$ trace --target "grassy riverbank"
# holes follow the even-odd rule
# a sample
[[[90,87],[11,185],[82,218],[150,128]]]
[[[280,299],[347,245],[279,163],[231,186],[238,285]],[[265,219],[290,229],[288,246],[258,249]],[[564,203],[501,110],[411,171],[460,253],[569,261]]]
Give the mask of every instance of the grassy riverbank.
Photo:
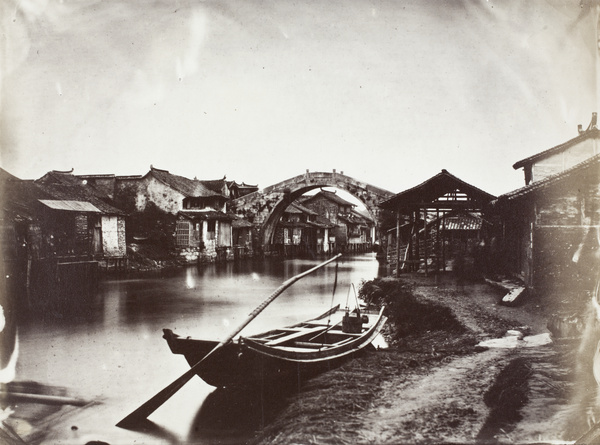
[[[361,291],[366,300],[388,304],[390,320],[386,334],[391,345],[389,349],[369,352],[363,356],[308,382],[276,419],[255,437],[253,444],[297,444],[423,443],[496,441],[498,436],[510,437],[511,431],[527,431],[521,434],[536,435],[531,429],[520,424],[534,398],[545,397],[551,405],[552,398],[564,401],[568,384],[560,379],[537,395],[534,383],[547,378],[536,371],[545,361],[557,359],[552,353],[523,353],[510,349],[489,349],[476,346],[481,340],[500,337],[510,329],[517,329],[526,335],[545,332],[546,315],[542,306],[531,300],[519,308],[507,308],[497,304],[502,294],[485,284],[473,283],[458,287],[450,280],[440,282],[424,277],[412,277],[410,281],[382,280],[366,283]],[[561,426],[542,423],[539,435]],[[553,413],[548,410],[546,422],[551,420]]]

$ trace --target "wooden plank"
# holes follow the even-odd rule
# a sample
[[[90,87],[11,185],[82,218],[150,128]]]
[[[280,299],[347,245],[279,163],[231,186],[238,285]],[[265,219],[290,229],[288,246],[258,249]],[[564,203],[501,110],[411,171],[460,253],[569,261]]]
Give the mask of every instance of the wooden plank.
[[[506,304],[510,304],[515,303],[516,300],[524,293],[525,289],[525,287],[517,287],[515,288],[514,288],[502,298],[502,302]]]
[[[319,349],[323,347],[327,347],[331,345],[326,344],[316,343],[307,342],[299,341],[295,341],[293,344],[294,347],[302,348]]]
[[[315,333],[324,329],[322,326],[317,326],[317,327],[305,329],[291,333],[290,334],[271,341],[264,344],[267,346],[275,346],[279,345],[288,341],[302,336],[308,334]]]

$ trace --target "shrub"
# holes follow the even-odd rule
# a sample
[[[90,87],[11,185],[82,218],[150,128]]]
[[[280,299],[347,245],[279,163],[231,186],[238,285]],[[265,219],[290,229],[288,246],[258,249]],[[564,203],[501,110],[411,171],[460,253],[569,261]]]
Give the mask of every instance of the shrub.
[[[399,338],[409,335],[438,330],[457,332],[464,332],[465,328],[461,325],[449,308],[443,305],[421,300],[414,294],[414,285],[406,281],[394,279],[385,279],[380,278],[363,283],[359,290],[359,296],[369,305],[380,307],[385,306],[384,312],[394,326],[395,333],[394,337]]]

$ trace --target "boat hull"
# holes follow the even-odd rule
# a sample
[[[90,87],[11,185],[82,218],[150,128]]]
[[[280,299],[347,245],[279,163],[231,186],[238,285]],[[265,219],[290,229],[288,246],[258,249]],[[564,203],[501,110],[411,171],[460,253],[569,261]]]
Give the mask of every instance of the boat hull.
[[[200,366],[196,373],[199,377],[211,386],[228,388],[259,387],[265,385],[275,385],[279,386],[298,385],[310,378],[340,365],[345,361],[362,353],[366,348],[352,352],[344,356],[316,362],[307,363],[285,360],[267,356],[236,342],[228,344],[215,353],[207,361],[205,366]],[[194,366],[198,362],[216,346],[218,342],[188,339],[178,337],[171,340],[167,339],[173,353],[182,354],[190,366]]]
[[[316,342],[311,348],[293,347],[290,343],[275,347],[269,346],[269,342],[260,337],[240,338],[223,346],[208,357],[206,361],[197,368],[196,374],[210,385],[217,387],[237,388],[242,387],[258,387],[268,385],[298,385],[320,373],[334,368],[369,349],[374,349],[371,344],[387,319],[380,312],[378,318],[361,334],[343,334],[328,330],[324,334],[334,339],[338,336],[347,335],[347,340],[322,347]],[[183,355],[190,366],[194,366],[218,345],[218,341],[211,341],[179,337],[170,330],[164,329],[164,337],[173,353]],[[307,333],[304,337],[315,336],[311,333]],[[307,342],[295,342],[305,344]]]

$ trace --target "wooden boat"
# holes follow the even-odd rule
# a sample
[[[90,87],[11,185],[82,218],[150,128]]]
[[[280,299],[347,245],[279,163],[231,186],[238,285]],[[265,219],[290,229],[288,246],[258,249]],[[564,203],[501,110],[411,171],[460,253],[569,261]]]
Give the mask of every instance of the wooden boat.
[[[352,356],[369,347],[382,328],[387,319],[383,314],[383,309],[377,313],[368,315],[358,309],[351,312],[347,310],[340,310],[339,305],[316,318],[290,326],[246,337],[239,337],[221,348],[196,369],[196,374],[209,384],[216,387],[245,387],[263,384],[275,384],[296,383],[340,364]],[[168,329],[163,329],[164,336],[173,354],[183,354],[190,366],[195,365],[217,346],[218,342],[180,337]]]
[[[173,353],[184,355],[190,365],[190,369],[180,376],[117,423],[117,427],[128,428],[138,425],[182,388],[194,375],[198,375],[211,385],[219,387],[267,384],[272,388],[274,383],[289,381],[293,378],[297,382],[318,372],[334,366],[352,355],[361,351],[371,344],[386,320],[382,310],[371,324],[368,317],[363,318],[359,310],[343,312],[342,322],[334,321],[332,325],[330,316],[338,312],[339,306],[312,320],[289,327],[250,337],[238,337],[239,333],[278,296],[298,280],[340,258],[340,253],[324,262],[287,280],[249,314],[247,318],[232,332],[219,342],[179,337],[170,330],[164,329],[164,335]],[[334,285],[334,295],[337,282],[337,267],[336,263],[336,281]]]

